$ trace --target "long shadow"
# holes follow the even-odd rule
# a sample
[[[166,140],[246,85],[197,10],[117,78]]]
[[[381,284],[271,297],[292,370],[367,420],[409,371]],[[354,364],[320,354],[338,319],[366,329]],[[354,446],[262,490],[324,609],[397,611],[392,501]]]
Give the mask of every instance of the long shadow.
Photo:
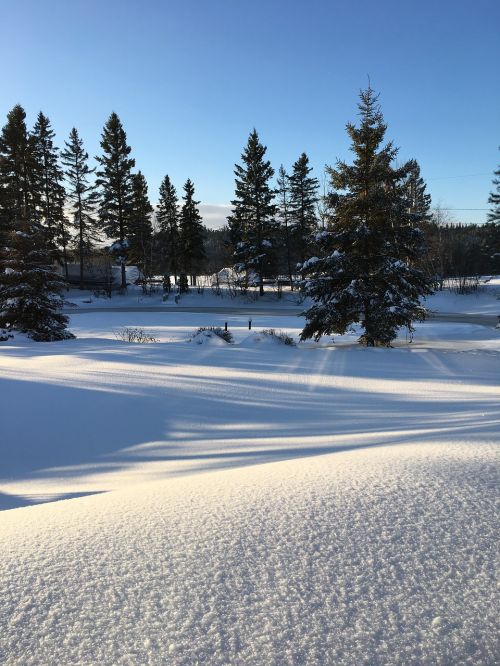
[[[218,356],[212,349],[196,350],[189,357],[189,363],[182,363],[183,372],[174,371],[180,365],[172,354],[167,358],[160,345],[116,352],[117,342],[111,341],[110,349],[79,350],[95,360],[115,361],[163,366],[156,371],[151,368],[146,372],[151,385],[127,383],[127,378],[108,371],[110,383],[95,387],[95,376],[74,378],[84,386],[68,385],[64,377],[51,383],[27,377],[0,378],[0,484],[14,480],[69,479],[88,474],[98,475],[129,468],[137,463],[158,462],[179,464],[165,467],[161,476],[218,469],[375,446],[439,439],[444,441],[460,432],[495,440],[500,428],[500,407],[495,399],[480,394],[461,399],[446,398],[442,400],[363,390],[362,380],[352,387],[321,385],[321,378],[338,375],[374,380],[380,372],[381,355],[365,354],[352,363],[352,352],[331,352],[312,358],[301,350],[276,357],[271,351],[228,348],[228,368],[241,374],[226,380],[216,374]],[[441,355],[434,359],[428,354],[410,354],[403,366],[384,364],[383,380],[437,380],[440,372],[450,371],[453,381],[485,384],[484,374],[465,373],[454,360],[440,369]],[[305,375],[317,375],[319,384],[306,385]],[[214,368],[214,376],[200,374],[199,367]],[[27,496],[19,498],[19,506],[37,502]],[[498,379],[497,366],[489,364],[489,372]],[[325,439],[324,447],[311,440],[317,436]],[[275,375],[289,375],[285,383]],[[264,384],[255,373],[264,373]],[[309,447],[299,440],[312,441]],[[62,496],[75,496],[72,491]]]
[[[98,490],[93,491],[77,492],[59,494],[55,497],[49,495],[19,496],[6,493],[0,492],[0,511],[22,508],[39,504],[52,502],[55,498],[58,501],[62,500],[75,499],[91,495],[100,494],[106,491]]]

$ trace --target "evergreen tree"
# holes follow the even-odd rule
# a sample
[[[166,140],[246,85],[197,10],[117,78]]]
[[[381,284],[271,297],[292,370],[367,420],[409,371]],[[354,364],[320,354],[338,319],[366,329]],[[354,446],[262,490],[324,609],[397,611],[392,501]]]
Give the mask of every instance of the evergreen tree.
[[[317,229],[316,209],[318,200],[318,191],[319,183],[317,179],[310,176],[312,169],[309,165],[309,159],[303,152],[293,166],[293,170],[289,180],[290,184],[290,227],[297,260],[302,266],[308,256],[311,248],[311,240],[313,232]]]
[[[83,141],[79,136],[77,131],[74,127],[69,134],[69,141],[65,143],[66,148],[61,154],[62,161],[66,169],[65,175],[68,185],[67,195],[73,214],[73,226],[75,230],[75,239],[76,251],[80,266],[79,275],[80,289],[84,289],[84,269],[85,263],[91,253],[98,236],[94,215],[96,203],[96,196],[95,185],[89,182],[89,178],[95,169],[88,166],[88,154],[83,147]]]
[[[203,264],[205,258],[204,243],[204,237],[202,219],[198,209],[199,201],[194,201],[194,186],[189,178],[184,185],[183,207],[182,205],[180,220],[180,242],[182,262],[184,272],[191,276],[191,284],[196,286],[197,280],[197,275]]]
[[[7,115],[7,120],[0,137],[0,298],[2,294],[2,286],[6,279],[5,263],[12,249],[10,245],[12,239],[11,232],[17,229],[21,220],[28,218],[34,209],[31,184],[34,164],[33,145],[32,141],[28,134],[26,123],[26,113],[20,105],[16,105]],[[3,305],[0,301],[0,311]]]
[[[428,222],[431,217],[431,196],[426,191],[426,185],[420,173],[420,167],[416,160],[410,160],[407,164],[409,172],[406,182],[406,193],[408,201],[408,212],[412,221],[418,224]]]
[[[277,227],[275,217],[277,208],[273,202],[274,192],[268,183],[275,173],[269,161],[264,159],[267,148],[261,144],[255,128],[250,134],[247,145],[242,154],[243,166],[235,164],[235,198],[232,202],[233,211],[228,220],[232,241],[235,245],[236,272],[247,274],[247,281],[250,273],[255,274],[261,296],[264,292],[263,281],[265,271],[270,266]]]
[[[53,246],[55,258],[63,264],[67,279],[67,247],[70,239],[64,210],[65,202],[65,190],[63,184],[63,171],[59,164],[59,151],[54,145],[55,134],[51,127],[49,119],[40,111],[33,132],[33,138],[35,162],[35,175],[34,182],[37,213],[37,217],[48,230],[47,238]],[[55,251],[57,247],[62,248],[62,252]]]
[[[26,127],[24,110],[18,104],[8,115],[0,140],[0,218],[2,242],[0,260],[0,327],[20,330],[36,340],[57,340],[73,337],[66,329],[67,319],[57,311],[62,305],[60,294],[63,284],[61,277],[55,273],[53,267],[54,259],[53,244],[47,227],[42,226],[38,206],[40,202],[39,175],[34,138],[29,135]]]
[[[420,297],[432,293],[431,279],[415,266],[415,262],[424,250],[422,232],[415,227],[408,210],[407,181],[414,164],[410,161],[399,168],[392,166],[398,150],[391,143],[381,146],[386,130],[377,98],[369,87],[360,93],[359,105],[361,120],[359,128],[350,123],[346,126],[355,156],[352,166],[338,160],[336,168],[329,168],[331,184],[336,193],[332,196],[333,214],[329,229],[318,234],[317,239],[322,251],[320,257],[309,258],[304,267],[311,274],[305,285],[306,294],[314,300],[314,304],[306,313],[307,321],[301,335],[302,340],[334,333],[343,334],[353,323],[359,323],[364,331],[359,341],[367,346],[388,345],[396,336],[399,328],[406,327],[412,332],[412,321],[425,318],[425,310],[420,304]]]
[[[127,143],[125,131],[117,114],[113,111],[104,127],[100,144],[103,150],[103,155],[96,158],[101,168],[97,172],[98,179],[96,183],[100,190],[100,198],[99,217],[102,227],[108,238],[114,239],[113,250],[118,253],[121,267],[121,291],[126,290],[126,276],[125,267],[132,200],[132,177],[131,170],[135,165],[135,160],[129,157],[131,150]]]
[[[0,290],[0,327],[10,330],[15,329],[26,334],[36,341],[53,341],[67,339],[75,337],[67,329],[68,318],[57,311],[63,306],[63,300],[60,294],[65,284],[62,278],[54,271],[52,254],[47,249],[50,245],[49,231],[36,221],[21,220],[18,225],[18,229],[11,232],[11,240],[9,254],[4,263],[5,278]]]
[[[151,217],[153,212],[153,208],[148,197],[148,188],[146,180],[141,171],[132,176],[132,195],[129,225],[129,250],[128,248],[129,259],[137,265],[145,277],[150,279],[153,274],[152,259],[152,235],[153,231]]]
[[[494,223],[500,223],[500,166],[494,173],[495,177],[492,182],[496,187],[496,192],[491,192],[489,196],[488,201],[492,206],[490,213],[488,215],[488,221]]]
[[[292,242],[290,226],[290,192],[289,177],[283,165],[281,165],[278,172],[277,183],[277,189],[276,194],[278,203],[277,206],[277,213],[280,224],[280,228],[282,243],[285,249],[287,273],[288,275],[291,289],[293,292],[292,249]]]
[[[25,111],[20,105],[16,105],[7,115],[7,122],[3,128],[0,138],[0,233],[5,241],[9,231],[16,228],[17,221],[28,219],[35,211],[33,184],[35,168],[35,158],[32,138],[28,133],[25,120],[26,116]]]
[[[156,215],[158,226],[157,242],[161,268],[165,275],[169,272],[173,274],[176,283],[179,270],[180,258],[179,215],[176,190],[167,174],[161,184],[159,192],[160,195]]]

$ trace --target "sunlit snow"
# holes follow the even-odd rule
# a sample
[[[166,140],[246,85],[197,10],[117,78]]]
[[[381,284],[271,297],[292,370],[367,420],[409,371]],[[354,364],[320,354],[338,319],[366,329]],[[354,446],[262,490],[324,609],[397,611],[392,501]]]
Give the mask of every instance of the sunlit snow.
[[[495,512],[500,424],[500,332],[491,327],[462,324],[423,323],[409,345],[403,335],[394,349],[361,349],[355,343],[356,335],[296,347],[254,343],[260,329],[274,327],[297,337],[302,323],[294,316],[254,315],[252,333],[245,315],[104,312],[73,315],[70,324],[78,339],[45,345],[18,337],[0,346],[0,507],[0,522],[1,546],[0,663],[11,664],[493,664],[498,653],[495,586]],[[236,344],[193,344],[186,341],[198,326],[223,326],[227,320]],[[113,332],[123,326],[143,326],[160,341],[139,346],[117,340]]]

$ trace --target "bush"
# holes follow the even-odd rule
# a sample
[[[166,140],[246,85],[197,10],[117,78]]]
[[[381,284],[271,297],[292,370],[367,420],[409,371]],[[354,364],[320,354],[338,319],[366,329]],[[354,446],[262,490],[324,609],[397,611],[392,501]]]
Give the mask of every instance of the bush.
[[[285,333],[281,331],[277,331],[271,328],[272,329],[265,329],[261,331],[261,335],[272,337],[279,341],[283,344],[290,346],[295,346],[295,343],[292,337]]]
[[[197,335],[202,332],[206,331],[210,332],[219,337],[228,343],[232,343],[234,340],[232,333],[228,330],[223,329],[219,327],[199,327],[194,333],[191,337],[189,341],[190,341]]]
[[[125,327],[125,328],[113,331],[116,338],[125,342],[142,343],[154,343],[160,341],[150,333],[141,328],[137,328]]]
[[[0,342],[8,341],[9,339],[13,339],[13,334],[4,329],[0,329]]]

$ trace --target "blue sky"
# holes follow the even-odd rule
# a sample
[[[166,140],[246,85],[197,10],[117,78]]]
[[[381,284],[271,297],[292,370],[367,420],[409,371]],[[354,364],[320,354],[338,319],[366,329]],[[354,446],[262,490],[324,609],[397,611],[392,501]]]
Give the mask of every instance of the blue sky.
[[[97,154],[102,126],[112,109],[121,117],[138,166],[147,177],[153,202],[163,174],[170,174],[179,191],[188,176],[194,181],[198,197],[206,204],[228,204],[233,195],[233,168],[251,130],[255,125],[276,170],[282,162],[288,168],[303,150],[307,152],[319,177],[325,165],[350,156],[345,122],[356,119],[358,91],[369,79],[378,93],[388,128],[387,136],[400,146],[400,159],[417,158],[435,203],[450,208],[486,208],[493,173],[500,159],[500,87],[498,78],[500,6],[497,0],[372,1],[302,0],[99,0],[0,0],[0,21],[3,26],[0,48],[0,112],[2,120],[15,103],[23,104],[31,124],[40,108],[50,117],[61,146],[73,125],[77,127],[91,156]],[[456,220],[483,222],[486,211],[451,211]],[[206,208],[215,221],[224,209]]]

